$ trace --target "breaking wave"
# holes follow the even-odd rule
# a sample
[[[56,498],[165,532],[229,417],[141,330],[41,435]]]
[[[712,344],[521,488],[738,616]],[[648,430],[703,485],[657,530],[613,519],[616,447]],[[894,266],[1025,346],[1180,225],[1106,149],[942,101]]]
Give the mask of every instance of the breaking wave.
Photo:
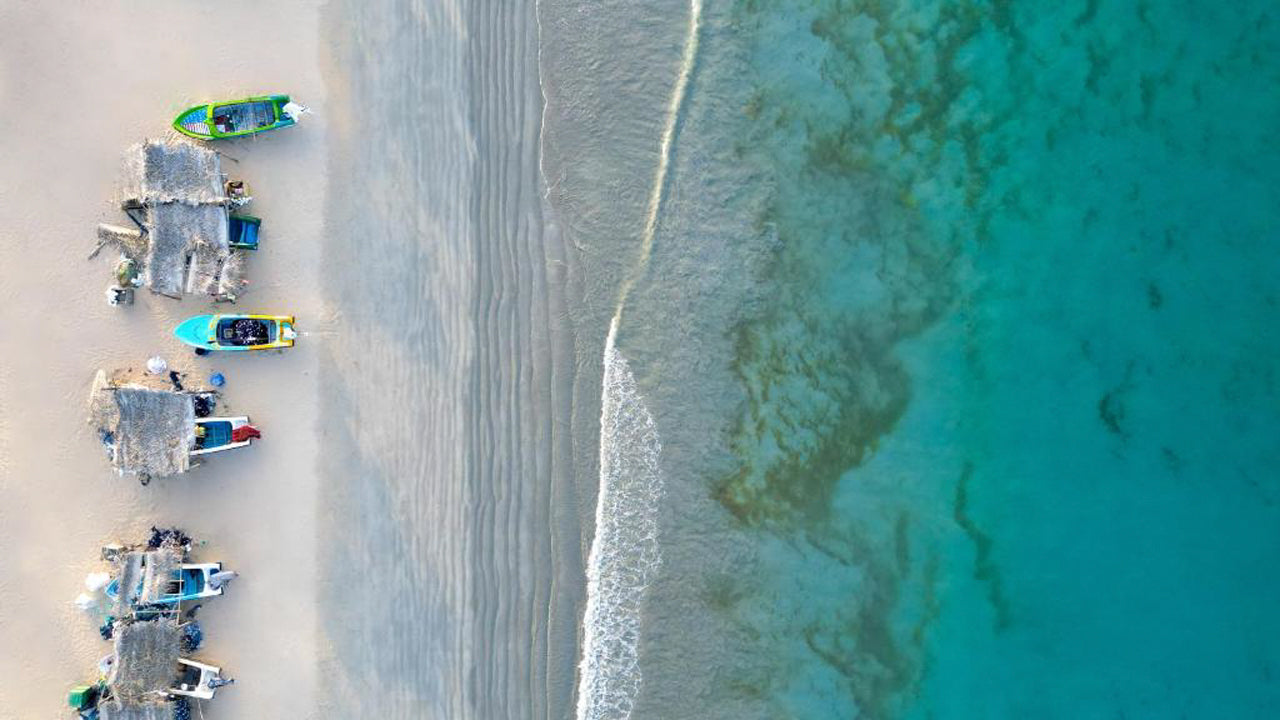
[[[650,195],[642,237],[641,257],[635,272],[623,284],[614,320],[615,326],[622,312],[628,293],[639,275],[647,265],[651,254],[658,221],[668,185],[669,168],[691,77],[696,65],[702,8],[702,0],[691,0],[687,35],[679,69],[668,108],[660,142],[658,163]]]
[[[661,445],[652,416],[639,393],[629,364],[616,348],[617,334],[629,292],[647,267],[668,183],[669,168],[692,73],[696,64],[702,0],[691,0],[688,33],[660,140],[659,155],[642,233],[640,256],[631,273],[622,282],[604,349],[600,433],[600,473],[594,537],[587,563],[587,598],[576,718],[580,720],[625,720],[630,716],[641,686],[642,674],[638,659],[644,593],[661,562],[656,509],[664,488],[660,465]]]
[[[665,486],[659,465],[661,446],[652,415],[645,406],[628,363],[615,347],[617,320],[615,316],[605,346],[600,439],[600,481],[595,522],[596,529],[587,564],[588,583],[577,712],[577,720],[622,720],[629,717],[641,684],[638,654],[644,592],[661,562],[656,511]]]

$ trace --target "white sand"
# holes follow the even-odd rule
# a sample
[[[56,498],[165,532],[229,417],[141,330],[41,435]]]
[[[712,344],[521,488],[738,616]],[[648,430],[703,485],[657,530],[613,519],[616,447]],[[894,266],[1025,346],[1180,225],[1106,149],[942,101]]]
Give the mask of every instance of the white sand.
[[[241,162],[224,161],[224,170],[249,182],[256,199],[249,211],[264,218],[262,249],[250,262],[251,290],[234,309],[297,313],[301,331],[324,331],[326,313],[316,290],[318,241],[323,230],[325,112],[319,8],[312,3],[157,3],[109,2],[77,3],[74,10],[56,11],[41,3],[4,0],[0,8],[0,259],[6,273],[0,291],[0,629],[0,719],[65,717],[65,690],[94,676],[94,663],[110,649],[98,636],[94,621],[70,605],[104,542],[140,539],[151,524],[177,524],[210,543],[202,558],[223,561],[243,576],[201,612],[208,644],[198,655],[222,665],[239,682],[203,708],[206,719],[312,717],[317,702],[316,553],[316,347],[332,338],[306,335],[285,355],[197,359],[169,334],[180,318],[209,310],[201,299],[174,301],[140,291],[136,306],[116,310],[103,301],[115,255],[87,261],[97,222],[128,223],[112,204],[123,149],[142,138],[167,136],[171,119],[190,103],[283,91],[318,111],[299,127],[214,146]],[[138,366],[155,352],[203,377],[216,368],[228,376],[223,411],[249,413],[265,435],[254,447],[215,458],[189,475],[143,486],[112,474],[85,419],[85,398],[96,367]]]

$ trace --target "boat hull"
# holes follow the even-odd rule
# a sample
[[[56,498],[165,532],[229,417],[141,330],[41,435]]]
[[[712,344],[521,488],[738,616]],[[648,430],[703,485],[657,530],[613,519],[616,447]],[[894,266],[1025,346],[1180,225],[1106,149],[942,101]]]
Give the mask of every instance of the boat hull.
[[[209,578],[222,570],[222,563],[204,563],[202,564],[186,564],[174,573],[174,579],[182,581],[178,592],[164,596],[146,604],[151,607],[160,607],[223,595],[223,587],[215,588],[210,587]],[[119,599],[120,585],[118,578],[112,580],[104,590],[106,596],[113,601]]]
[[[273,95],[248,98],[227,102],[208,103],[191,107],[179,114],[173,123],[174,130],[189,137],[204,140],[227,139],[252,135],[293,125],[297,122],[284,111],[285,105],[291,101],[288,95]]]
[[[227,352],[237,352],[292,348],[296,334],[294,328],[295,316],[249,315],[200,315],[187,319],[174,328],[174,336],[184,343],[201,350]],[[237,320],[250,320],[262,322],[268,331],[269,341],[254,344],[236,344],[220,341],[218,329],[221,324]]]
[[[203,430],[206,436],[197,438],[196,445],[189,453],[193,457],[250,446],[253,437],[260,437],[260,433],[251,425],[247,416],[234,417],[202,418],[196,420],[198,434]],[[237,433],[246,427],[250,431],[243,440],[237,439]]]

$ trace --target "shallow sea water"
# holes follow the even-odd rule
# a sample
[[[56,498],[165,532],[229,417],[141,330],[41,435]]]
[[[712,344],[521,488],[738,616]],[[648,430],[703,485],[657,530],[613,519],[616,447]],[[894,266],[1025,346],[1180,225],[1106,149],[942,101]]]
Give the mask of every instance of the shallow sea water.
[[[1280,709],[1273,668],[1280,659],[1278,510],[1276,287],[1280,272],[1276,125],[1280,30],[1270,4],[1081,2],[1070,3],[710,2],[697,15],[700,46],[671,154],[671,175],[655,237],[616,337],[662,438],[661,571],[648,587],[634,717],[1269,717]],[[574,225],[571,203],[560,204],[567,235],[585,255],[634,252],[635,234]],[[578,206],[643,208],[585,185],[564,189]],[[633,88],[666,109],[676,73],[662,86]],[[563,68],[543,75],[543,85],[587,83]],[[617,149],[603,142],[576,150],[597,161]],[[643,136],[653,167],[659,154],[655,136]],[[685,26],[662,36],[678,46]]]
[[[330,265],[362,269],[334,281],[343,344],[324,358],[336,447],[325,496],[334,569],[325,587],[334,709],[349,717],[921,718],[1270,717],[1279,713],[1280,583],[1277,284],[1280,27],[1268,3],[775,1],[541,2],[532,13],[494,5],[336,5],[330,18],[342,61],[330,228],[363,232],[360,243],[328,241]]]

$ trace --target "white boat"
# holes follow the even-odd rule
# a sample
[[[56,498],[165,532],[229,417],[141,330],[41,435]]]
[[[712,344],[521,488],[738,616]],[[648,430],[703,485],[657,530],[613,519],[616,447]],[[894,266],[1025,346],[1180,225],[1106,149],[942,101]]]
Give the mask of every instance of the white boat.
[[[223,595],[224,582],[211,582],[213,576],[223,572],[221,563],[185,563],[170,572],[168,579],[158,588],[154,597],[147,597],[145,590],[145,575],[138,574],[137,587],[131,597],[134,601],[144,605],[169,605]],[[105,588],[106,596],[115,602],[120,596],[120,582],[118,578],[112,580]],[[226,573],[223,577],[233,577],[235,573]]]
[[[260,432],[251,424],[247,415],[237,417],[221,417],[199,418],[195,420],[195,441],[189,455],[196,456],[248,446],[254,438],[260,438]]]

